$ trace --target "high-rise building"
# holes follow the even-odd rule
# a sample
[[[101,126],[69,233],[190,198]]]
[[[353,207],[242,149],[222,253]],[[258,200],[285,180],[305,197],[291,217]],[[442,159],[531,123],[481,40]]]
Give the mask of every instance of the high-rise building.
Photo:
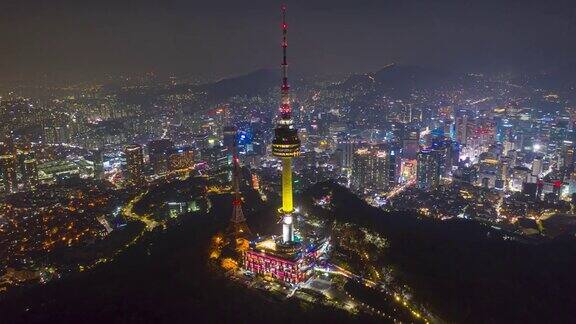
[[[232,125],[228,125],[224,127],[223,132],[223,145],[228,148],[230,153],[232,153],[236,142],[236,138],[238,131],[236,127]]]
[[[417,160],[417,182],[418,188],[425,190],[432,190],[438,187],[440,179],[440,166],[438,154],[436,151],[428,149],[423,149],[418,153]]]
[[[387,150],[376,147],[358,149],[354,154],[352,170],[352,188],[356,190],[361,190],[368,189],[372,190],[385,191],[389,190],[394,181],[396,172],[395,153],[393,150]]]
[[[565,169],[569,171],[573,170],[574,166],[574,145],[572,141],[566,141],[568,140],[564,141],[563,140],[562,152],[561,157],[563,162],[562,165]]]
[[[142,146],[137,144],[131,144],[126,147],[125,150],[127,177],[128,182],[133,185],[140,185],[145,182],[144,165],[144,158]]]
[[[393,147],[386,151],[386,157],[387,161],[386,161],[388,173],[387,179],[388,183],[388,190],[394,187],[397,183],[399,179],[400,165],[400,161],[398,158],[397,151],[398,153],[399,149]]]
[[[148,150],[150,163],[152,166],[153,172],[158,175],[163,174],[167,172],[169,168],[169,163],[168,159],[169,155],[174,149],[174,144],[171,140],[167,139],[158,139],[160,140],[155,140],[148,143]]]
[[[220,168],[229,167],[230,163],[230,156],[228,148],[223,146],[219,146],[211,148],[205,149],[201,151],[201,156],[203,160],[207,162],[210,168],[216,169]]]
[[[55,126],[48,126],[44,127],[43,133],[43,137],[44,143],[51,144],[57,144],[68,143],[71,141],[70,126],[68,125],[59,125]]]
[[[194,158],[195,155],[193,150],[189,148],[179,148],[170,154],[169,159],[169,171],[179,171],[193,169],[195,161]]]
[[[36,159],[36,153],[32,149],[31,145],[29,144],[20,145],[16,151],[17,167],[17,171],[21,176],[21,182],[23,186],[23,189],[28,191],[33,190],[37,187],[39,181],[38,176],[38,163]]]
[[[0,143],[0,175],[4,189],[4,192],[8,193],[12,193],[17,191],[17,162],[16,151],[13,143],[11,139],[7,138],[3,143]]]
[[[508,155],[508,152],[514,149],[514,142],[513,142],[509,140],[505,140],[503,144],[503,155],[506,156]]]
[[[501,163],[494,154],[484,153],[481,159],[478,164],[479,165],[478,180],[477,184],[485,188],[492,188],[496,187],[497,180],[501,178]]]
[[[229,105],[225,104],[213,110],[213,119],[216,125],[216,129],[218,133],[218,134],[222,135],[222,133],[224,130],[225,126],[230,125],[231,118]]]
[[[419,144],[420,134],[417,129],[410,129],[405,135],[402,141],[402,154],[403,158],[411,160],[415,159],[420,147]]]
[[[543,170],[543,162],[542,157],[537,157],[533,159],[532,166],[532,175],[538,177],[539,177]]]
[[[94,178],[97,179],[103,179],[104,177],[103,153],[101,150],[100,150],[94,150],[93,153],[94,173]]]
[[[24,186],[26,190],[33,190],[37,187],[39,182],[38,175],[38,163],[33,153],[28,153],[23,162],[23,175],[22,173],[23,178]]]
[[[342,150],[342,168],[346,169],[350,169],[352,167],[354,151],[354,143],[349,141],[348,141],[341,144]]]
[[[432,141],[431,149],[435,151],[437,154],[440,169],[440,173],[441,177],[451,177],[453,167],[458,165],[459,157],[459,144],[446,137],[440,137],[442,138],[437,138]]]
[[[455,125],[456,141],[465,146],[468,134],[468,122],[470,117],[468,111],[464,109],[458,109],[455,114]]]
[[[458,181],[466,183],[473,184],[476,182],[477,178],[477,170],[475,167],[471,166],[467,167],[468,166],[461,166],[455,171],[454,175],[454,179]]]
[[[366,148],[362,148],[357,150],[354,154],[352,168],[351,185],[354,190],[359,190],[368,189],[367,185],[371,183],[372,157],[370,150]]]

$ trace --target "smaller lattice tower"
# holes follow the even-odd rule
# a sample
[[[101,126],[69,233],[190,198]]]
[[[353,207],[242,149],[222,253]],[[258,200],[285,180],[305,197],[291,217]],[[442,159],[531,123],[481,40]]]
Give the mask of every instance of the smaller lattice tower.
[[[246,223],[246,219],[243,213],[242,206],[242,200],[240,190],[241,172],[236,147],[233,147],[233,174],[232,179],[233,201],[233,209],[228,232],[236,239],[241,238],[247,238],[251,233],[249,228]]]

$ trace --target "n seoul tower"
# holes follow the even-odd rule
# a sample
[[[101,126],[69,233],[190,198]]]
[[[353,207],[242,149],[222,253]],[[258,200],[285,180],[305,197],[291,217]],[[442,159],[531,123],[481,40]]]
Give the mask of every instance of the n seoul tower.
[[[301,144],[298,133],[293,124],[288,81],[287,74],[288,67],[287,58],[287,37],[286,6],[282,4],[282,28],[283,36],[281,45],[283,51],[282,72],[281,101],[277,123],[275,130],[275,137],[272,144],[272,154],[282,160],[282,206],[279,210],[282,218],[283,233],[282,238],[282,243],[292,243],[294,239],[293,211],[294,213],[292,183],[292,158],[299,156]]]

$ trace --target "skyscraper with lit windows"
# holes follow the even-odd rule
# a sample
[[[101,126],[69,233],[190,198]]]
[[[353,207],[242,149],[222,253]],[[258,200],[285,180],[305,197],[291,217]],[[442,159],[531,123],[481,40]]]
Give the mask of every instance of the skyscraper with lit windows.
[[[96,150],[92,152],[93,156],[94,170],[94,178],[97,179],[102,179],[104,176],[103,154],[102,150]]]
[[[144,164],[144,159],[142,146],[137,144],[132,144],[125,147],[126,166],[128,183],[135,185],[139,185],[145,183]]]
[[[156,140],[148,142],[148,149],[149,161],[152,166],[153,172],[157,175],[166,173],[169,169],[169,157],[170,153],[174,150],[174,143],[169,139],[161,139]]]
[[[39,180],[38,177],[38,163],[33,153],[29,152],[26,156],[23,162],[23,180],[24,186],[26,190],[34,190],[38,185]]]
[[[440,163],[438,155],[436,151],[429,149],[423,149],[418,153],[417,160],[417,185],[419,189],[426,190],[432,190],[438,187],[440,179]]]
[[[386,149],[375,146],[368,148],[362,148],[355,151],[353,157],[353,161],[351,181],[352,188],[356,190],[362,190],[367,189],[381,191],[387,191],[395,184],[396,168],[395,151],[392,149]]]
[[[0,144],[0,176],[4,188],[4,192],[8,193],[12,193],[17,191],[17,162],[16,151],[13,143],[11,139],[7,138],[4,142]]]

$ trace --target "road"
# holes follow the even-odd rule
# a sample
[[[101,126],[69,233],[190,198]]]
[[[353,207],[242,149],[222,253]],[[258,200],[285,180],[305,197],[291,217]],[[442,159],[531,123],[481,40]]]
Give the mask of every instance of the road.
[[[141,200],[148,192],[147,190],[131,199],[122,209],[122,213],[124,217],[134,220],[142,222],[146,225],[146,229],[149,231],[153,230],[156,226],[160,225],[160,223],[152,219],[150,215],[146,214],[142,215],[136,214],[133,210],[135,204]]]
[[[403,192],[408,188],[416,184],[416,179],[414,178],[412,179],[411,179],[402,185],[393,189],[386,195],[386,199],[388,200]]]

